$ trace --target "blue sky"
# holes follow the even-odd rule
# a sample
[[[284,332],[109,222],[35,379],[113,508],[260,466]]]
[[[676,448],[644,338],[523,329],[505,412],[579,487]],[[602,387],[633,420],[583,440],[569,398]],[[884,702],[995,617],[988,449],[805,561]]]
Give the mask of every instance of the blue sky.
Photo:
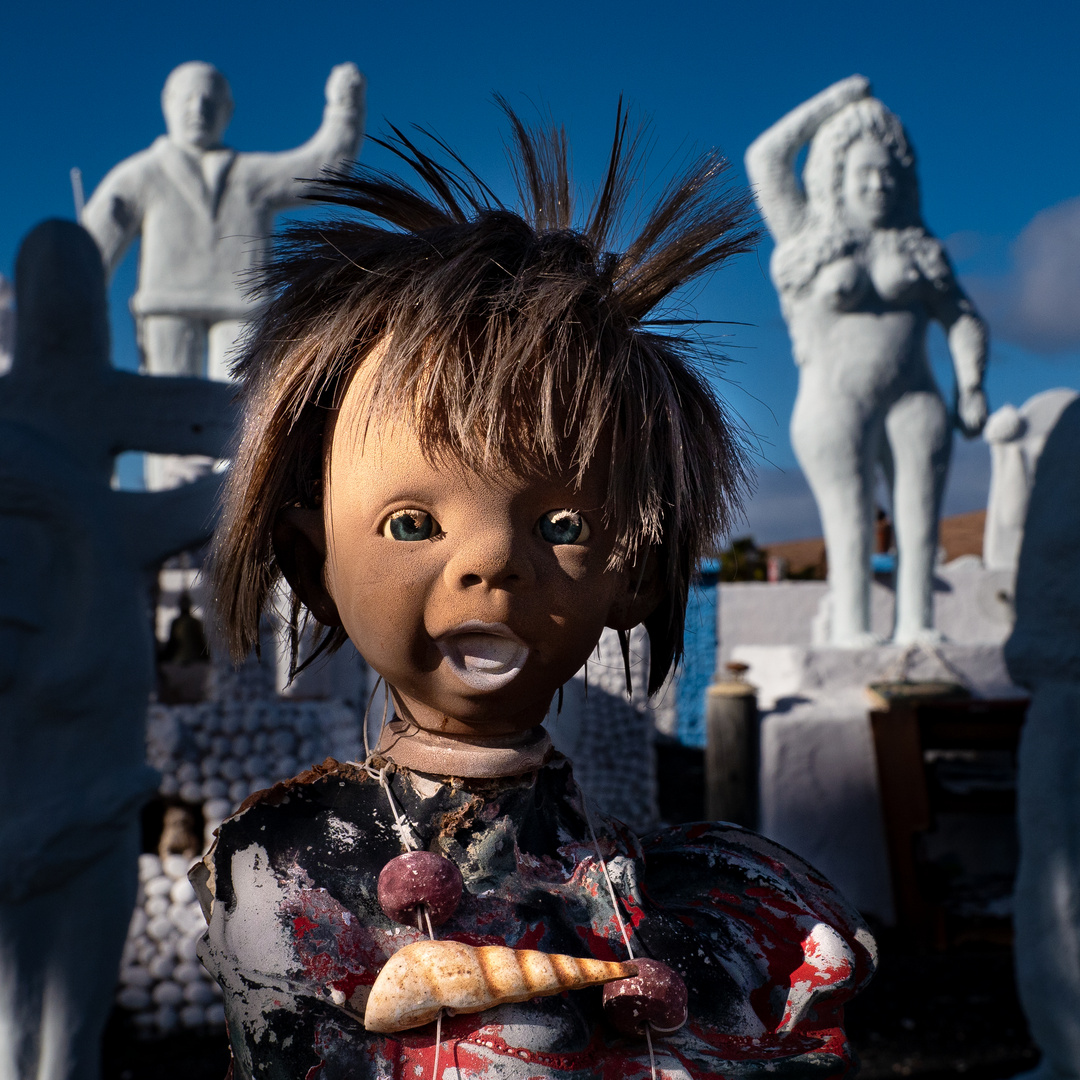
[[[751,139],[786,111],[832,81],[857,71],[872,78],[875,91],[905,122],[919,155],[924,215],[929,227],[948,242],[963,278],[983,305],[994,334],[988,384],[992,408],[1053,386],[1080,386],[1080,205],[1067,202],[1080,194],[1080,70],[1075,53],[1080,34],[1080,5],[1070,1],[1027,5],[913,0],[900,6],[841,2],[647,3],[636,0],[540,3],[279,3],[153,5],[104,1],[94,5],[44,2],[6,11],[0,51],[0,138],[8,164],[0,175],[0,273],[11,275],[19,239],[37,220],[72,214],[68,169],[80,166],[89,192],[111,165],[148,145],[163,129],[158,95],[167,73],[182,60],[207,59],[231,80],[237,110],[226,140],[242,150],[280,150],[302,142],[318,126],[325,76],[336,62],[354,59],[369,78],[369,130],[417,122],[438,130],[503,195],[510,191],[491,92],[500,91],[526,112],[537,102],[569,127],[579,181],[586,185],[600,174],[619,93],[653,117],[655,171],[695,148],[718,145],[731,157],[742,180],[742,154]],[[690,297],[700,317],[750,322],[726,342],[733,363],[723,393],[760,445],[758,495],[749,509],[750,526],[761,541],[816,534],[819,525],[786,437],[797,377],[767,269],[769,241],[722,272]],[[955,512],[984,506],[989,464],[982,444],[958,446],[946,509]],[[115,280],[112,296],[116,362],[129,367],[136,357],[126,302],[135,285],[131,256]],[[952,387],[941,336],[930,341],[944,391]],[[368,144],[361,159],[387,165],[385,152]]]

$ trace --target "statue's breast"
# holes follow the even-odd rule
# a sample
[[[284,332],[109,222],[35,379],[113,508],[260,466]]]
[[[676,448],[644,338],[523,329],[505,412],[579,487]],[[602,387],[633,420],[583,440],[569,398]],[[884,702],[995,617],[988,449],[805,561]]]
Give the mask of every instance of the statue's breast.
[[[903,305],[917,300],[922,288],[924,279],[913,258],[905,252],[895,250],[875,253],[870,265],[869,272],[875,291],[884,302],[895,305]]]
[[[839,311],[849,311],[861,307],[872,290],[872,283],[865,270],[855,258],[849,256],[837,259],[821,268],[818,273],[814,285],[814,291],[816,299]]]

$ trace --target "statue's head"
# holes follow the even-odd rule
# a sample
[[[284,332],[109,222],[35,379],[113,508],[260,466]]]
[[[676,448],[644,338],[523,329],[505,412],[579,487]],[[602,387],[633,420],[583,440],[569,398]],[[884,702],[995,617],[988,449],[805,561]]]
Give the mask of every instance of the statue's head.
[[[213,65],[193,60],[180,65],[169,74],[162,92],[162,106],[169,137],[178,144],[201,149],[210,149],[218,146],[232,116],[234,104],[229,84],[223,75]]]
[[[846,231],[865,232],[884,227],[905,227],[920,224],[914,154],[899,118],[876,99],[868,98],[848,104],[825,122],[812,140],[804,171],[804,181],[811,213],[819,222]]]

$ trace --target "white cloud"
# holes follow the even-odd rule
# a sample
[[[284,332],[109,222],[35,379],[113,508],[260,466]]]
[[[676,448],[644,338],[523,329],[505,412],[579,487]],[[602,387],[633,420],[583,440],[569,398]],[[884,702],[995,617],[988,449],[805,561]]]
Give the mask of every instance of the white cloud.
[[[998,276],[975,275],[965,278],[965,284],[977,306],[988,320],[993,332],[1010,341],[1037,352],[1054,353],[1080,346],[1080,196],[1043,210],[1026,226],[1012,246],[1012,269],[1006,274]]]

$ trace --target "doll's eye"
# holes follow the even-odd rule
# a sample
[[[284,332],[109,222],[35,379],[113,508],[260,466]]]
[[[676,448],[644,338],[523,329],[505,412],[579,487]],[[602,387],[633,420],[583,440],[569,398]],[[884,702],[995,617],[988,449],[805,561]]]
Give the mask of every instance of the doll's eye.
[[[404,509],[393,512],[383,525],[383,535],[391,539],[402,541],[416,541],[430,539],[435,531],[436,524],[432,516],[425,511],[414,509]]]
[[[554,545],[582,543],[589,538],[589,526],[580,513],[566,509],[548,511],[539,519],[538,528],[542,538]]]

